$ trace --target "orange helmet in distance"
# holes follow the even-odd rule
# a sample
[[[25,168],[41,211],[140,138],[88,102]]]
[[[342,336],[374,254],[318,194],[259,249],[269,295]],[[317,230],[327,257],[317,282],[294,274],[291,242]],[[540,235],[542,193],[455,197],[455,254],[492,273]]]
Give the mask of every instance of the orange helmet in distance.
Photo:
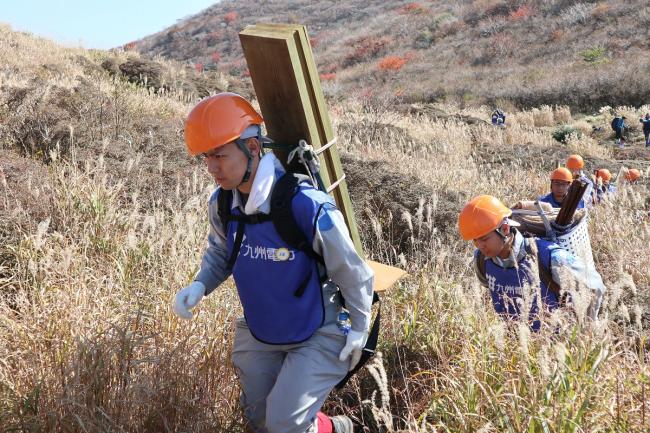
[[[585,167],[584,166],[584,162],[583,158],[579,155],[578,154],[574,154],[569,156],[567,160],[566,165],[569,170],[580,170]]]
[[[633,182],[637,180],[641,177],[641,172],[637,169],[629,169],[624,178],[630,182]]]
[[[199,102],[190,112],[185,122],[185,142],[189,153],[193,156],[213,150],[239,138],[247,126],[263,124],[263,119],[255,110],[249,102],[239,95],[232,93],[224,92],[207,98]]]
[[[493,196],[489,195],[480,195],[469,201],[462,210],[458,219],[459,230],[462,237],[466,241],[480,238],[497,229],[501,226],[504,220],[512,214],[512,210],[507,207],[499,200]]]
[[[611,172],[607,169],[599,169],[597,170],[596,171],[596,176],[597,178],[601,178],[603,182],[608,182],[610,181],[612,177]]]
[[[573,181],[573,177],[572,173],[568,169],[564,167],[562,167],[555,169],[551,174],[550,179],[553,180],[557,180],[561,181],[572,182]]]

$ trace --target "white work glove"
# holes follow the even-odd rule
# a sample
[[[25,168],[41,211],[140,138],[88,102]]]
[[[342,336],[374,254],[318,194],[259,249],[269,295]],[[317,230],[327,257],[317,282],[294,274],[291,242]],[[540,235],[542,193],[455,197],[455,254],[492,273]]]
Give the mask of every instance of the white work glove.
[[[174,311],[180,318],[187,319],[192,319],[193,315],[190,309],[194,308],[204,296],[206,289],[204,284],[198,281],[194,281],[189,285],[179,291],[176,295],[174,305]]]
[[[353,369],[359,361],[368,336],[367,331],[358,331],[350,330],[347,335],[346,344],[340,353],[339,358],[340,361],[344,361],[348,358],[350,358],[350,363],[349,370]]]

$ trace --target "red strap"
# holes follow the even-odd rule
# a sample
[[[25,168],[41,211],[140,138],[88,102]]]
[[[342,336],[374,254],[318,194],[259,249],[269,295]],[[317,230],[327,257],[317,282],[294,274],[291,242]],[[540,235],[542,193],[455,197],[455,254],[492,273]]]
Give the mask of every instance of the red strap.
[[[329,417],[323,413],[319,411],[318,413],[317,411],[318,429],[318,433],[333,433],[333,425]]]

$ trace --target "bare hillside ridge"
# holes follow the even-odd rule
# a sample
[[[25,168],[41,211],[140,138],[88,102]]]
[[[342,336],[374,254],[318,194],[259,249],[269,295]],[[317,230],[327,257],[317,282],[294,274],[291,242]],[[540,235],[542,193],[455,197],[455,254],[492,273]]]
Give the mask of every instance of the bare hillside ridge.
[[[260,22],[300,23],[307,25],[326,94],[340,98],[351,92],[398,95],[408,102],[439,102],[444,100],[470,104],[511,102],[520,107],[554,104],[569,105],[574,109],[587,110],[606,105],[644,105],[650,96],[649,57],[650,7],[639,0],[587,2],[564,0],[532,0],[528,1],[502,0],[448,1],[434,0],[420,2],[352,0],[318,2],[275,0],[267,1],[230,0],[221,2],[158,33],[125,45],[125,49],[186,61],[200,70],[216,69],[231,76],[248,77],[237,33],[248,25]]]

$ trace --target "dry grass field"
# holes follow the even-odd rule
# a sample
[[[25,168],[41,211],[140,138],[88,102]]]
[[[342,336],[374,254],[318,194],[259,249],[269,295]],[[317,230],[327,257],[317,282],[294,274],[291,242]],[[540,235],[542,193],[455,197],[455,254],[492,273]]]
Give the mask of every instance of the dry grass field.
[[[237,385],[229,359],[234,317],[241,311],[232,282],[208,296],[191,323],[177,319],[170,308],[175,292],[194,278],[207,235],[206,201],[214,187],[202,166],[186,155],[182,141],[182,120],[198,96],[172,87],[163,93],[106,73],[99,65],[114,54],[63,48],[50,42],[0,27],[0,432],[243,432]],[[473,246],[460,240],[455,222],[462,205],[474,195],[490,192],[509,204],[547,192],[549,172],[570,153],[581,152],[590,168],[608,167],[616,173],[623,164],[649,169],[650,153],[641,147],[638,129],[632,131],[629,149],[615,150],[608,128],[610,109],[588,116],[561,106],[542,106],[509,113],[507,129],[488,126],[489,107],[452,104],[406,104],[400,98],[331,99],[330,111],[336,129],[367,256],[405,268],[410,274],[384,297],[381,355],[343,390],[332,395],[324,409],[343,412],[365,423],[369,432],[646,432],[650,430],[650,234],[648,176],[639,185],[622,187],[618,195],[591,212],[590,231],[595,260],[608,288],[600,319],[591,324],[574,320],[568,312],[558,312],[541,332],[532,335],[526,327],[507,327],[494,313],[487,293],[478,283],[469,265]],[[576,131],[562,144],[551,137],[564,124]],[[649,107],[623,107],[618,110],[637,116]]]

